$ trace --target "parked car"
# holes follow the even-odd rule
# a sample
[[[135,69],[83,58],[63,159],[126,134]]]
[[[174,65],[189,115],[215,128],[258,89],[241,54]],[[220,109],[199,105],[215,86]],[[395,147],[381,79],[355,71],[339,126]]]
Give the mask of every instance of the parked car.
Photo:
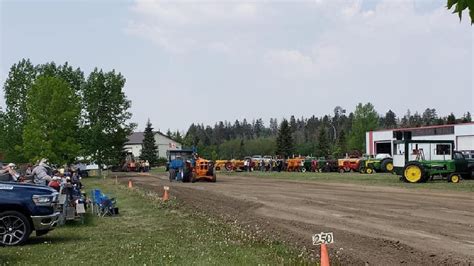
[[[45,234],[54,229],[57,223],[60,213],[54,209],[58,201],[58,193],[53,189],[49,187],[23,183],[5,182],[0,182],[0,245],[7,246],[11,246],[23,244],[34,230],[37,237]]]

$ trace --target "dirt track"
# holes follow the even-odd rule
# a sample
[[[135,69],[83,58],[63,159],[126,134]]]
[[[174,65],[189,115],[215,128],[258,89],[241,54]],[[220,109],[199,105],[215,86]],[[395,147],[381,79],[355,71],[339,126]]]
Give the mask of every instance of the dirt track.
[[[254,232],[307,249],[317,257],[317,251],[312,244],[311,237],[314,233],[334,231],[335,244],[330,246],[332,260],[345,264],[407,264],[411,265],[456,264],[470,265],[474,263],[474,193],[468,193],[367,186],[348,184],[262,179],[264,178],[223,176],[215,183],[168,183],[166,176],[139,176],[133,177],[135,185],[162,193],[162,185],[171,186],[171,194],[189,206],[204,212],[247,227]]]

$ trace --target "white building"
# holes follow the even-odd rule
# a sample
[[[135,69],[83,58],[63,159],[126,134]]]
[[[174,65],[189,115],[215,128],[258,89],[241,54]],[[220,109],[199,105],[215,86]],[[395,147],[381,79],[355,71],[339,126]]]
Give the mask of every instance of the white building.
[[[371,131],[366,132],[366,153],[370,155],[374,155],[382,153],[387,153],[393,155],[393,150],[394,148],[393,141],[404,136],[409,136],[414,140],[450,140],[455,142],[455,150],[462,151],[474,151],[474,123],[462,123],[464,124],[430,126],[413,128],[407,128],[391,129]]]
[[[155,141],[158,148],[158,157],[161,158],[161,157],[166,158],[168,150],[178,150],[182,149],[182,144],[179,143],[171,139],[162,133],[157,131],[158,132],[154,132]],[[128,142],[125,143],[124,149],[129,152],[133,154],[136,159],[140,156],[143,146],[144,132],[134,132],[128,138]]]

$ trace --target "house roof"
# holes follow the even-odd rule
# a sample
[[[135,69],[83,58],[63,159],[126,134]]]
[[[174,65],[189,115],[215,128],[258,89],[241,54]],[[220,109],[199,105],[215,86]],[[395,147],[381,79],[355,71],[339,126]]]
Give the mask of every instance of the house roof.
[[[134,132],[129,136],[128,137],[128,141],[124,144],[128,145],[133,144],[142,144],[143,142],[144,136],[144,132]],[[177,142],[171,139],[166,135],[158,131],[155,131],[154,134],[158,134],[162,136],[175,142]]]
[[[464,122],[466,123],[450,124],[439,125],[423,126],[417,127],[403,128],[385,129],[372,130],[374,131],[372,132],[387,131],[407,131],[420,129],[437,128],[441,128],[457,126],[463,126],[474,125],[474,122]]]
[[[128,137],[128,141],[124,144],[142,144],[143,142],[144,136],[144,132],[134,132],[129,136]]]

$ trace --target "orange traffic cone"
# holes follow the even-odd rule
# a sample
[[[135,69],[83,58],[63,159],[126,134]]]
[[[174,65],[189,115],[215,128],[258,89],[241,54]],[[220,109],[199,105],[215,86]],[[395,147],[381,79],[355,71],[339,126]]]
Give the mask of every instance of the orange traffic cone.
[[[329,266],[329,258],[327,249],[326,244],[321,244],[321,257],[320,266]]]
[[[133,184],[131,179],[129,179],[128,184],[128,188],[133,188]]]
[[[165,201],[169,200],[169,193],[168,195],[169,188],[168,186],[164,186],[164,188],[163,201]]]

